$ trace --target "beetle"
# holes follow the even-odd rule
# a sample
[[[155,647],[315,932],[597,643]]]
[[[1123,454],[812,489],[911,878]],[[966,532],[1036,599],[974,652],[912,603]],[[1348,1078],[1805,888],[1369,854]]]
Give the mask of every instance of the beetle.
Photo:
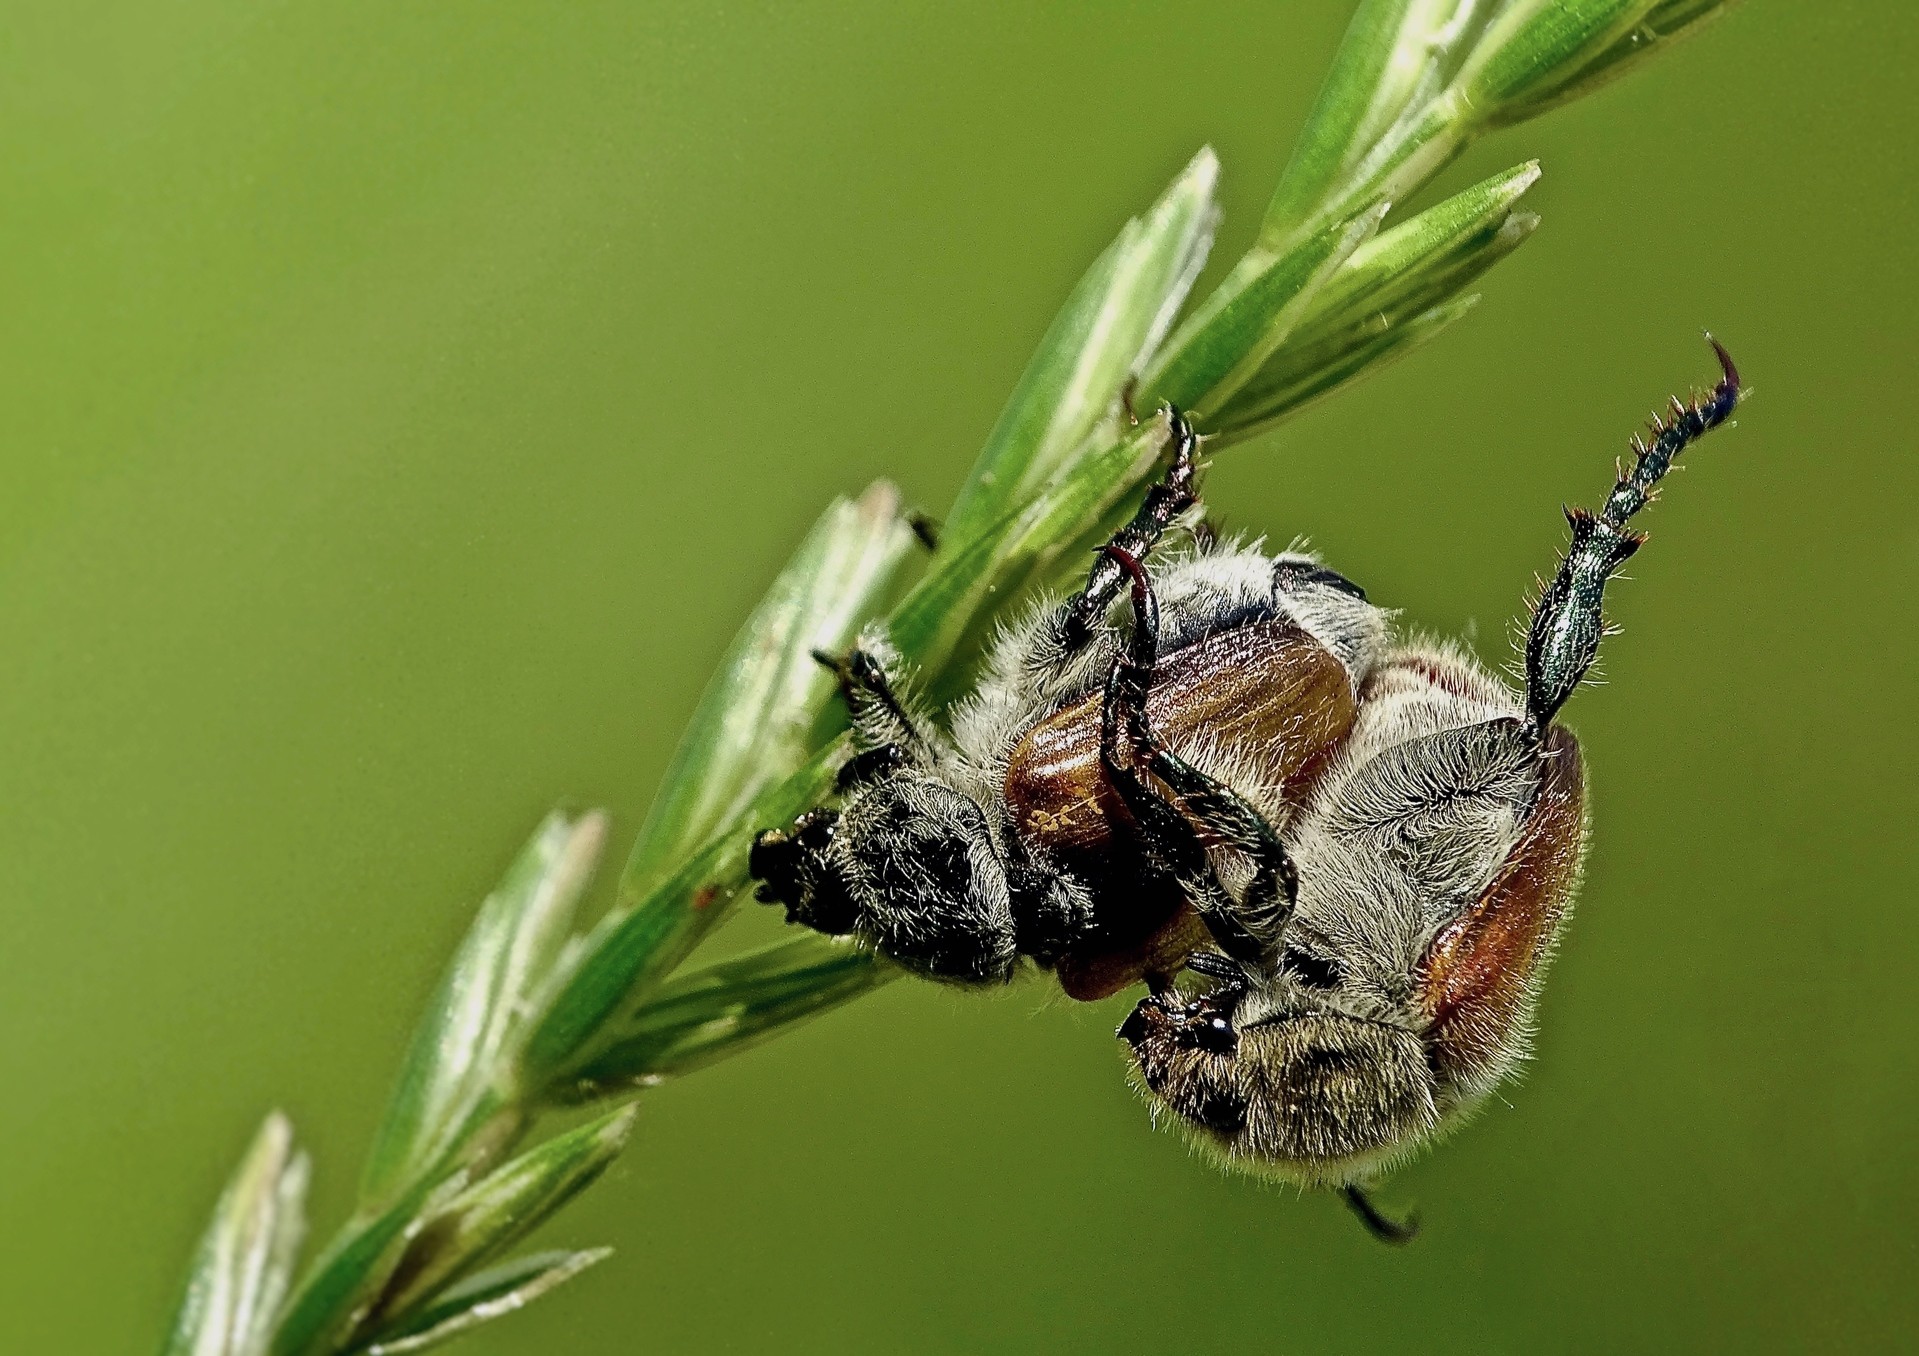
[[[1181,546],[1160,538],[1197,507],[1198,437],[1178,411],[1166,411],[1171,467],[1099,555],[1082,590],[1006,629],[944,731],[916,704],[910,675],[879,633],[835,662],[859,749],[839,774],[838,804],[756,837],[749,864],[762,900],[784,905],[790,922],[862,940],[924,975],[973,985],[1005,982],[1026,958],[1053,970],[1067,995],[1092,1001],[1144,980],[1149,990],[1119,1029],[1142,1091],[1230,1166],[1341,1192],[1382,1237],[1406,1233],[1372,1208],[1362,1186],[1461,1120],[1526,1056],[1540,981],[1577,889],[1587,835],[1586,786],[1578,740],[1554,719],[1597,657],[1605,586],[1644,540],[1627,528],[1683,449],[1730,417],[1742,389],[1732,357],[1708,336],[1722,371],[1714,387],[1656,417],[1599,511],[1567,509],[1572,541],[1531,611],[1518,693],[1455,646],[1401,638],[1362,589],[1312,556],[1194,532]]]

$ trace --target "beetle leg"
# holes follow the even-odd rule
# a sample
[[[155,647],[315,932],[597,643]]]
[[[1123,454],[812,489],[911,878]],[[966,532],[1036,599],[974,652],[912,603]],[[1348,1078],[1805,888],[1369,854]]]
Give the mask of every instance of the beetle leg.
[[[1606,629],[1601,610],[1605,585],[1646,538],[1626,530],[1627,521],[1651,501],[1655,486],[1686,446],[1726,421],[1741,398],[1739,373],[1725,348],[1707,336],[1722,367],[1722,378],[1710,391],[1686,404],[1673,400],[1671,420],[1654,415],[1651,443],[1636,435],[1632,442],[1635,458],[1631,470],[1621,473],[1601,510],[1567,509],[1573,537],[1556,573],[1537,601],[1525,645],[1527,735],[1536,741],[1589,670]]]
[[[755,895],[760,902],[785,906],[787,920],[834,936],[852,931],[856,914],[839,878],[827,867],[827,854],[841,817],[836,811],[814,809],[800,816],[789,831],[765,830],[755,836],[749,855],[749,873],[760,882]]]
[[[1119,721],[1113,717],[1124,701],[1115,690],[1117,683],[1109,682],[1102,736],[1102,758],[1107,776],[1120,795],[1136,825],[1138,842],[1148,871],[1159,880],[1170,882],[1185,899],[1189,900],[1218,945],[1230,954],[1249,960],[1258,959],[1260,944],[1238,925],[1233,902],[1215,877],[1199,836],[1168,799],[1160,794],[1134,764],[1133,754],[1120,752],[1130,741],[1118,733]]]
[[[1035,860],[1016,844],[1007,854],[1007,875],[1012,897],[1016,944],[1020,954],[1031,956],[1042,965],[1051,966],[1094,928],[1094,908],[1086,889],[1068,877]]]
[[[907,753],[898,745],[889,743],[859,752],[841,766],[836,777],[835,790],[843,796],[858,787],[878,781],[901,771],[908,763]]]
[[[1403,1220],[1395,1220],[1381,1211],[1362,1188],[1356,1185],[1348,1184],[1340,1189],[1343,1199],[1375,1239],[1392,1246],[1402,1246],[1412,1241],[1418,1234],[1418,1217],[1411,1214]]]
[[[1178,883],[1224,951],[1242,961],[1258,962],[1276,953],[1297,894],[1297,872],[1272,826],[1239,796],[1176,755],[1153,731],[1145,709],[1157,653],[1158,607],[1143,566],[1120,546],[1107,550],[1131,580],[1135,623],[1131,641],[1109,674],[1102,714],[1102,758],[1109,776],[1138,822],[1147,857]],[[1247,856],[1254,866],[1253,879],[1238,901],[1221,885],[1207,855],[1208,840]],[[1147,770],[1173,794],[1164,796],[1140,774]]]
[[[931,751],[932,740],[922,719],[908,708],[897,693],[895,683],[880,658],[868,649],[856,647],[842,657],[816,649],[812,658],[834,673],[862,750],[878,753],[890,747],[901,756],[901,760],[922,758]]]
[[[1214,878],[1203,844],[1192,827],[1150,783],[1140,767],[1144,702],[1152,676],[1152,654],[1156,646],[1157,617],[1150,590],[1136,612],[1136,627],[1131,649],[1117,658],[1109,672],[1102,708],[1101,757],[1106,775],[1123,800],[1136,824],[1138,841],[1148,871],[1159,880],[1170,882],[1194,907],[1223,949],[1245,956],[1257,947],[1233,925],[1230,900]]]
[[[1167,405],[1166,414],[1174,452],[1172,462],[1164,476],[1150,488],[1134,518],[1113,536],[1092,566],[1084,590],[1066,605],[1064,640],[1068,652],[1077,651],[1088,642],[1125,581],[1125,571],[1109,553],[1115,547],[1136,560],[1145,556],[1173,520],[1196,503],[1198,437],[1183,414],[1175,406]]]

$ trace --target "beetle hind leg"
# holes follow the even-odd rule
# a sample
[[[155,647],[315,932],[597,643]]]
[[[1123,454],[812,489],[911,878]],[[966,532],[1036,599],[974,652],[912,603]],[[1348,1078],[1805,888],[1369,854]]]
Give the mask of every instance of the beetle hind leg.
[[[1727,421],[1741,397],[1740,378],[1734,362],[1723,346],[1708,336],[1723,373],[1711,390],[1686,402],[1672,400],[1670,418],[1654,415],[1651,440],[1633,438],[1634,463],[1629,471],[1622,471],[1602,508],[1596,513],[1581,508],[1566,511],[1573,537],[1553,579],[1546,585],[1535,607],[1524,648],[1528,736],[1538,739],[1590,669],[1606,627],[1601,611],[1605,586],[1645,540],[1627,529],[1628,521],[1654,499],[1654,488],[1687,446]]]

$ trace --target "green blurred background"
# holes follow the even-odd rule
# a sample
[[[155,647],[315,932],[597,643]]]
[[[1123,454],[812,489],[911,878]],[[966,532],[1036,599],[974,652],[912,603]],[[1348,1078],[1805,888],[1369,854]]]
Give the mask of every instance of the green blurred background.
[[[887,474],[928,507],[946,503],[1069,282],[1203,141],[1226,161],[1224,259],[1245,242],[1346,19],[1347,3],[1033,5],[494,3],[31,2],[0,17],[0,766],[0,1031],[0,1349],[110,1353],[155,1346],[206,1210],[262,1112],[284,1105],[317,1155],[321,1223],[337,1221],[421,1002],[478,897],[551,802],[606,803],[630,834],[715,657],[825,499]],[[1701,326],[1729,342],[1755,391],[1738,430],[1706,443],[1649,524],[1656,539],[1617,594],[1607,677],[1569,711],[1591,754],[1598,816],[1590,882],[1546,999],[1540,1061],[1477,1125],[1385,1188],[1427,1221],[1416,1247],[1381,1249],[1332,1200],[1223,1178],[1153,1130],[1123,1083],[1111,1030],[1124,1003],[1078,1009],[1034,981],[994,1000],[901,983],[764,1050],[647,1096],[636,1147],[546,1234],[620,1252],[574,1288],[457,1349],[469,1352],[1144,1350],[1513,1351],[1902,1349],[1919,1339],[1919,910],[1914,904],[1915,488],[1914,14],[1907,3],[1752,3],[1618,87],[1475,148],[1448,185],[1539,155],[1541,233],[1487,279],[1479,313],[1429,350],[1218,463],[1209,498],[1228,522],[1314,543],[1409,620],[1504,658],[1508,619],[1562,542],[1559,502],[1596,498],[1625,435],[1656,400],[1712,373]]]

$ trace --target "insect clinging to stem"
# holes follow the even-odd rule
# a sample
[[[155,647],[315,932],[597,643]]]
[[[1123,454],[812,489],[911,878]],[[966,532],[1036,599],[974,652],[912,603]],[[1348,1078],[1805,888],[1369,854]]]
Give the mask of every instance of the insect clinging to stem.
[[[880,633],[835,663],[859,748],[838,777],[838,803],[755,839],[750,870],[793,923],[862,939],[893,960],[932,977],[974,985],[1006,982],[1026,959],[1053,971],[1070,997],[1100,999],[1143,979],[1149,990],[1118,1030],[1143,1093],[1231,1166],[1341,1192],[1380,1236],[1405,1234],[1370,1205],[1363,1186],[1462,1120],[1526,1055],[1542,975],[1573,901],[1587,836],[1586,786],[1578,741],[1555,718],[1590,669],[1604,633],[1603,590],[1644,539],[1627,527],[1685,448],[1727,420],[1740,399],[1740,375],[1725,348],[1709,338],[1722,372],[1711,389],[1657,417],[1599,510],[1567,509],[1572,540],[1530,612],[1518,692],[1452,645],[1400,638],[1362,589],[1312,556],[1194,532],[1175,544],[1160,538],[1197,511],[1198,437],[1177,410],[1162,411],[1170,468],[1098,556],[1081,591],[1005,630],[943,729],[917,707],[910,678]]]

